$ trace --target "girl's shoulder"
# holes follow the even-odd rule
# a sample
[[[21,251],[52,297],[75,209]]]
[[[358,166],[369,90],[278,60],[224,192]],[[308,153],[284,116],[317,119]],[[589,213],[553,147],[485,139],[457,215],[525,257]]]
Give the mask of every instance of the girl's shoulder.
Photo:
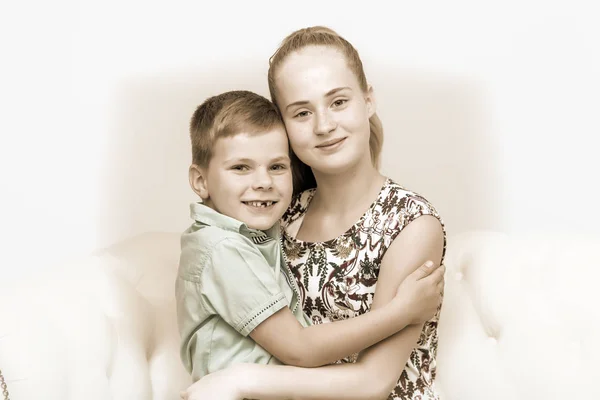
[[[444,239],[443,249],[441,262],[443,263],[446,251],[446,228],[443,219],[431,202],[418,193],[407,189],[396,183],[389,178],[381,192],[375,207],[375,212],[380,220],[388,222],[388,227],[392,225],[393,229],[389,229],[389,234],[392,239],[396,237],[404,228],[421,216],[428,215],[437,219],[440,223]]]
[[[419,193],[408,189],[400,185],[390,178],[387,178],[386,182],[383,187],[377,200],[375,207],[382,214],[390,214],[403,215],[412,219],[421,215],[431,215],[441,220],[439,213],[430,201]]]

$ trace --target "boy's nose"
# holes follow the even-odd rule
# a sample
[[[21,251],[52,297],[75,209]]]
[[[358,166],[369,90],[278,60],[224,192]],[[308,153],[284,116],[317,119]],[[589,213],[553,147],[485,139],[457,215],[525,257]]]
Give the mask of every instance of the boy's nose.
[[[255,174],[253,184],[253,189],[258,190],[266,190],[272,188],[273,181],[271,176],[266,170],[258,169]]]

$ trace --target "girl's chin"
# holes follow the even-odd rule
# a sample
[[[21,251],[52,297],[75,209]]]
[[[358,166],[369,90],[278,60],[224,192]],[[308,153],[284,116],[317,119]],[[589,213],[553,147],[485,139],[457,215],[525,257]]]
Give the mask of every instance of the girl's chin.
[[[323,159],[323,158],[315,160],[313,166],[310,166],[313,170],[326,175],[331,175],[342,174],[351,170],[359,164],[359,160],[352,158],[342,156],[338,157],[328,157],[327,159]]]

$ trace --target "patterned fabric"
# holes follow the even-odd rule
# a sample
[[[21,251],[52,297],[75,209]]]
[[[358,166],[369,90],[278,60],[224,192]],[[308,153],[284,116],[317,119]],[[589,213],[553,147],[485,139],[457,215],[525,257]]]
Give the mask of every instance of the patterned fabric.
[[[299,284],[304,311],[315,325],[358,316],[368,311],[372,302],[382,259],[394,239],[410,222],[423,215],[431,215],[443,222],[434,207],[424,198],[387,179],[376,200],[362,217],[345,234],[325,242],[306,242],[295,239],[288,231],[292,223],[303,217],[314,194],[314,189],[305,191],[296,196],[283,217],[283,242],[285,255],[292,271]],[[417,346],[413,350],[396,386],[387,399],[418,400],[438,400],[434,385],[438,337],[437,330],[440,308],[436,315],[424,325]],[[356,362],[358,353],[339,362]],[[444,255],[446,241],[444,237]]]

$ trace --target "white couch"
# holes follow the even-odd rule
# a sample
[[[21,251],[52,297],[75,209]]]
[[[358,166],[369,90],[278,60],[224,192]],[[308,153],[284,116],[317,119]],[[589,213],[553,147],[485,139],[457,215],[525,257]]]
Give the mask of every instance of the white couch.
[[[596,294],[600,273],[600,236],[511,236],[490,232],[473,232],[448,239],[446,294],[440,328],[438,386],[445,400],[600,399],[600,309]],[[179,243],[177,234],[145,234],[26,282],[8,287],[0,281],[0,367],[7,381],[11,399],[77,400],[106,399],[123,400],[178,399],[178,392],[189,384],[189,379],[179,360],[174,301],[174,280],[178,261]]]

